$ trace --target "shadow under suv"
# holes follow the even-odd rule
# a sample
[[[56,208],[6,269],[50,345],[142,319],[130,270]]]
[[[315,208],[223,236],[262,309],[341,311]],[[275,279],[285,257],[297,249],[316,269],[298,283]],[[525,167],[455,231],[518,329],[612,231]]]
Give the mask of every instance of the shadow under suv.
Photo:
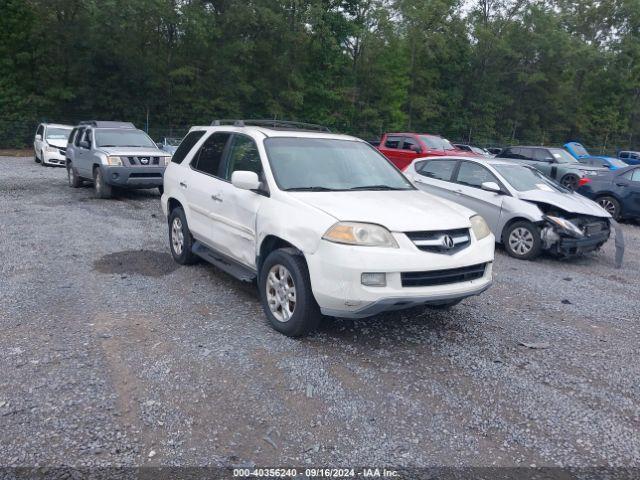
[[[93,182],[97,198],[111,198],[114,188],[133,189],[158,188],[162,194],[164,171],[171,158],[170,154],[159,149],[146,133],[138,129],[130,122],[87,121],[81,123],[73,129],[69,137],[66,153],[66,166],[70,186],[77,188],[85,181]]]

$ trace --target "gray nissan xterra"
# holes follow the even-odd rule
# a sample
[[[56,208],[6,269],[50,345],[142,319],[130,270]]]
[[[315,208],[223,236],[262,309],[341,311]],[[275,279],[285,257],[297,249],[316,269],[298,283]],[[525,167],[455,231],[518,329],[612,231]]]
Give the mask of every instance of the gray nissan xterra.
[[[66,154],[66,167],[70,186],[77,188],[85,181],[93,182],[97,198],[111,198],[114,187],[126,189],[139,189],[158,188],[162,194],[163,184],[163,173],[171,158],[170,154],[159,149],[146,133],[136,128],[131,122],[85,121],[74,128],[69,136]]]

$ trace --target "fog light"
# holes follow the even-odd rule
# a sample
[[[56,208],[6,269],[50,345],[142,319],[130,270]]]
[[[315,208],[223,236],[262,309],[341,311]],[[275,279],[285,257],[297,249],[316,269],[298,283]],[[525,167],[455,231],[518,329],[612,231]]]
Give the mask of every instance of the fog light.
[[[382,287],[386,286],[386,273],[361,273],[361,284],[367,286]]]

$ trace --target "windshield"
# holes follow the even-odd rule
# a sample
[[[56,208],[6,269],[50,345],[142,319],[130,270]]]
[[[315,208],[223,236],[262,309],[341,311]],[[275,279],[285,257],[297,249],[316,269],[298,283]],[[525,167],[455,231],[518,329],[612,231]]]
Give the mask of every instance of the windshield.
[[[67,140],[72,129],[58,128],[50,128],[52,127],[46,129],[46,140]]]
[[[557,184],[536,170],[524,166],[516,165],[497,164],[492,165],[516,191],[520,191],[541,190],[545,191],[564,192]]]
[[[454,146],[447,140],[441,137],[433,135],[419,135],[420,139],[426,144],[429,149],[454,150],[456,150]]]
[[[142,130],[128,129],[99,129],[95,131],[96,142],[98,147],[151,147],[156,148],[155,144]]]
[[[271,137],[264,142],[270,164],[278,186],[283,190],[317,191],[356,190],[409,190],[414,189],[408,180],[371,146],[363,142],[331,139],[299,138],[283,138]]]
[[[558,163],[579,163],[577,159],[575,158],[564,149],[557,148],[549,149],[555,159]]]
[[[580,144],[575,143],[571,145],[576,155],[583,156],[588,156],[589,154],[585,148]]]

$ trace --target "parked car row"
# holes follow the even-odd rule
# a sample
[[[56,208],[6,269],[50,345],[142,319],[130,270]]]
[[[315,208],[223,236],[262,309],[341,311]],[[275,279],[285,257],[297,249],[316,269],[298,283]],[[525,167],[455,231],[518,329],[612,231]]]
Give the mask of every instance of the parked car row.
[[[155,144],[144,132],[125,122],[84,121],[70,130],[64,154],[70,186],[78,187],[85,181],[93,182],[97,197],[108,198],[115,188],[158,188],[168,224],[169,247],[175,262],[187,265],[201,258],[243,281],[256,282],[265,314],[275,329],[289,336],[303,335],[316,327],[322,315],[356,318],[422,305],[445,309],[470,296],[480,294],[491,285],[495,243],[502,244],[509,255],[528,261],[544,251],[564,257],[599,249],[610,237],[612,218],[636,211],[624,202],[640,202],[608,190],[603,175],[591,176],[594,169],[617,175],[614,184],[640,184],[640,167],[612,171],[582,165],[565,151],[546,147],[509,147],[497,159],[456,148],[440,136],[402,133],[384,135],[378,149],[357,138],[331,133],[324,127],[292,121],[215,121],[211,126],[194,126],[171,155],[158,147],[174,146],[169,138]],[[598,204],[562,185],[582,188]],[[577,177],[576,182],[566,182],[568,174]],[[404,174],[394,167],[403,165]]]

